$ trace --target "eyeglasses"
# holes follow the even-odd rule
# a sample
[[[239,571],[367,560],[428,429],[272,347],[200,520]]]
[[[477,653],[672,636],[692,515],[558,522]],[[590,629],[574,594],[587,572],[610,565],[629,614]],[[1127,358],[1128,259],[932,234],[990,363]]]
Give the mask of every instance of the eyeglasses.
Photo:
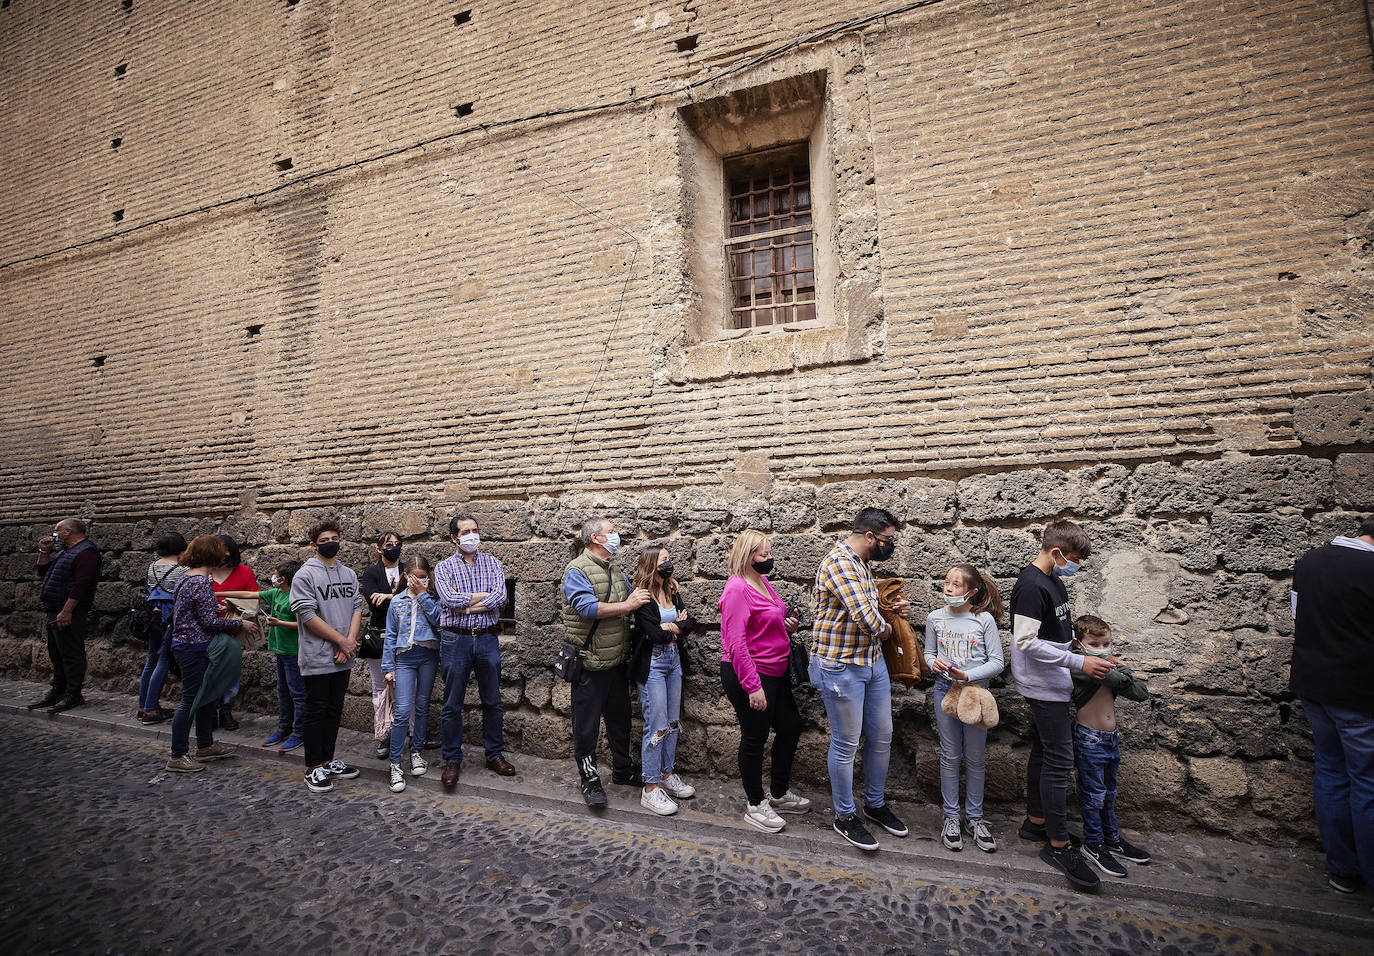
[[[896,534],[889,536],[884,536],[874,533],[875,540],[884,545],[889,545],[894,544],[897,538]]]

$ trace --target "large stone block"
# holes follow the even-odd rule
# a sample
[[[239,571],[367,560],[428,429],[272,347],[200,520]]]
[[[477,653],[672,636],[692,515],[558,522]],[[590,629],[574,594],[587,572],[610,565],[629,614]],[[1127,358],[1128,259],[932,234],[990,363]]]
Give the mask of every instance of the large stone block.
[[[661,538],[670,534],[676,513],[676,499],[674,495],[666,492],[649,492],[639,496],[636,503],[636,518],[639,531],[651,538]]]
[[[726,530],[734,534],[747,529],[767,532],[772,530],[773,522],[770,504],[765,498],[755,496],[731,501],[730,516],[726,524]]]
[[[792,535],[774,535],[772,539],[772,553],[775,563],[774,579],[779,577],[801,582],[814,581],[817,568],[822,560],[835,545],[838,539],[837,535],[821,532]]]
[[[942,579],[949,567],[964,560],[963,555],[955,548],[953,537],[949,530],[926,531],[919,528],[905,529],[899,535],[894,561],[874,565],[875,573],[893,573],[924,580]]]
[[[1336,458],[1334,467],[1335,503],[1345,508],[1362,509],[1374,509],[1374,453],[1353,453],[1340,455]]]
[[[1155,514],[1196,514],[1209,512],[1219,501],[1217,492],[1206,480],[1202,467],[1208,463],[1192,461],[1177,465],[1167,462],[1151,462],[1135,468],[1130,484],[1129,499],[1136,514],[1143,516]]]
[[[1065,509],[1070,481],[1066,472],[1041,469],[973,475],[960,480],[957,487],[960,519],[964,521],[986,522],[991,521],[1053,517]]]
[[[224,519],[220,527],[220,533],[229,535],[234,538],[241,548],[254,548],[268,544],[273,540],[272,527],[272,518],[267,515],[255,512],[247,514],[233,514]]]
[[[1294,562],[1307,548],[1311,537],[1308,521],[1300,515],[1279,515],[1267,513],[1235,513],[1219,511],[1213,515],[1211,527],[1212,546],[1229,570],[1237,572],[1259,572],[1278,573],[1291,572]]]
[[[729,576],[729,554],[735,540],[735,535],[713,535],[695,540],[694,556],[690,565],[692,575],[696,577],[725,578]]]
[[[982,568],[995,576],[1015,578],[1039,553],[1040,529],[1010,530],[999,528],[991,528],[986,533],[986,559]]]
[[[1235,455],[1201,465],[1201,471],[1207,484],[1214,490],[1221,509],[1230,512],[1267,512],[1281,508],[1308,509],[1329,505],[1334,496],[1333,466],[1329,460],[1296,455],[1262,456],[1247,456]]]
[[[788,533],[810,528],[817,522],[817,496],[816,487],[809,485],[778,485],[773,488],[769,504],[772,531]]]
[[[1240,643],[1238,656],[1247,689],[1252,694],[1274,698],[1285,696],[1289,693],[1289,673],[1293,642],[1290,637],[1273,637],[1249,631],[1237,632]]]
[[[1206,521],[1179,520],[1156,522],[1148,527],[1145,533],[1145,541],[1158,550],[1178,556],[1180,567],[1190,571],[1209,572],[1215,569],[1218,557],[1213,549],[1210,533],[1210,524]]]
[[[903,508],[903,482],[890,479],[866,479],[855,481],[834,482],[821,486],[817,496],[817,509],[819,522],[824,529],[842,530],[851,528],[853,517],[863,508],[876,507],[888,510],[900,521]]]
[[[958,498],[956,482],[951,480],[914,477],[907,480],[904,495],[904,502],[897,516],[903,521],[923,527],[948,525],[954,523]]]
[[[569,541],[543,541],[505,542],[494,541],[484,545],[484,549],[501,560],[506,576],[526,583],[560,581],[572,555]],[[440,548],[445,558],[454,552],[453,544],[445,543]]]
[[[1187,780],[1188,766],[1174,755],[1158,751],[1133,750],[1123,755],[1118,778],[1118,807],[1131,810],[1175,809],[1182,800]]]
[[[403,540],[429,534],[432,525],[441,536],[447,536],[446,516],[443,525],[439,526],[432,511],[428,506],[397,503],[378,503],[365,506],[362,524],[362,533],[367,540],[375,542],[384,532],[395,531]]]
[[[1309,396],[1299,399],[1295,404],[1293,412],[1294,430],[1300,440],[1311,445],[1349,445],[1374,443],[1374,389],[1365,391]]]
[[[1258,814],[1289,823],[1309,823],[1313,817],[1312,781],[1313,773],[1311,764],[1295,761],[1255,761],[1245,767],[1252,808]]]
[[[722,496],[702,489],[688,488],[679,492],[677,498],[677,517],[679,530],[686,535],[699,536],[726,529],[730,520],[730,503]]]

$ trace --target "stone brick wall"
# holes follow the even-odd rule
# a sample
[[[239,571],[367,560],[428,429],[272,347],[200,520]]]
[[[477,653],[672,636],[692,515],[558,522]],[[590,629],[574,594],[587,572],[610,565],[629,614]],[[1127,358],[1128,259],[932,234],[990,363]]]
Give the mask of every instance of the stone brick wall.
[[[259,572],[297,545],[312,514],[341,512],[354,541],[394,523],[419,547],[457,507],[472,506],[519,584],[506,681],[516,743],[546,753],[566,746],[566,706],[546,672],[557,639],[554,586],[570,528],[594,505],[633,525],[640,540],[669,537],[708,618],[732,530],[769,525],[795,603],[842,519],[869,498],[896,505],[906,525],[897,569],[920,588],[960,554],[1006,577],[1027,559],[1037,525],[1061,512],[1089,520],[1104,547],[1076,600],[1117,622],[1160,693],[1127,716],[1146,811],[1237,833],[1307,839],[1302,716],[1282,692],[1284,576],[1296,554],[1370,506],[1374,90],[1359,0],[1207,5],[1179,0],[840,2],[545,3],[534,6],[309,0],[247,15],[234,3],[17,0],[0,10],[0,169],[0,405],[0,656],[8,673],[37,673],[29,547],[34,529],[68,513],[89,518],[110,555],[100,599],[106,632],[159,527],[226,529],[244,538]],[[696,192],[709,151],[689,137],[692,103],[751,101],[744,91],[824,75],[817,133],[837,204],[817,240],[835,274],[817,325],[736,334],[703,313]],[[729,719],[706,670],[692,684],[685,763],[729,752]],[[901,695],[899,793],[935,779],[920,694]],[[993,795],[1012,797],[1023,714],[1004,696],[1006,727],[995,737]],[[95,643],[96,675],[128,687],[130,654]],[[250,657],[247,703],[265,703],[266,662]],[[824,751],[813,728],[801,769],[817,780]]]

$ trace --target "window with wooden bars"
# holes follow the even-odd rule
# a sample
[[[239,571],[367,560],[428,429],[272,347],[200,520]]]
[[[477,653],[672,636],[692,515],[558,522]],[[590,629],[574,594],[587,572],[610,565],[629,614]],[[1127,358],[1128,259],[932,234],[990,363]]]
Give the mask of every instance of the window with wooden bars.
[[[808,144],[797,144],[729,158],[723,163],[728,195],[728,233],[724,247],[729,264],[731,320],[733,328],[756,328],[814,319],[816,314],[812,205]]]

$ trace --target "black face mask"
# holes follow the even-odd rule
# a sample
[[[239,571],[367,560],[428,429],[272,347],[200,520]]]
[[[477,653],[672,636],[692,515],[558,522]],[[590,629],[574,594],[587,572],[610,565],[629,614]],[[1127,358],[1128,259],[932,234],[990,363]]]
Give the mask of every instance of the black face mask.
[[[873,556],[873,560],[883,561],[891,558],[895,551],[895,542],[885,542],[881,540],[876,540]]]
[[[673,562],[668,562],[657,567],[657,573],[662,576],[665,580],[672,578],[675,570]]]
[[[752,566],[755,571],[760,574],[770,574],[774,567],[774,559],[770,557],[764,560],[752,562]]]
[[[395,545],[386,547],[382,550],[382,554],[385,559],[390,562],[395,562],[398,560],[402,550],[400,545]]]
[[[337,555],[341,547],[341,543],[337,541],[328,541],[317,544],[317,552],[322,558],[331,559]]]

